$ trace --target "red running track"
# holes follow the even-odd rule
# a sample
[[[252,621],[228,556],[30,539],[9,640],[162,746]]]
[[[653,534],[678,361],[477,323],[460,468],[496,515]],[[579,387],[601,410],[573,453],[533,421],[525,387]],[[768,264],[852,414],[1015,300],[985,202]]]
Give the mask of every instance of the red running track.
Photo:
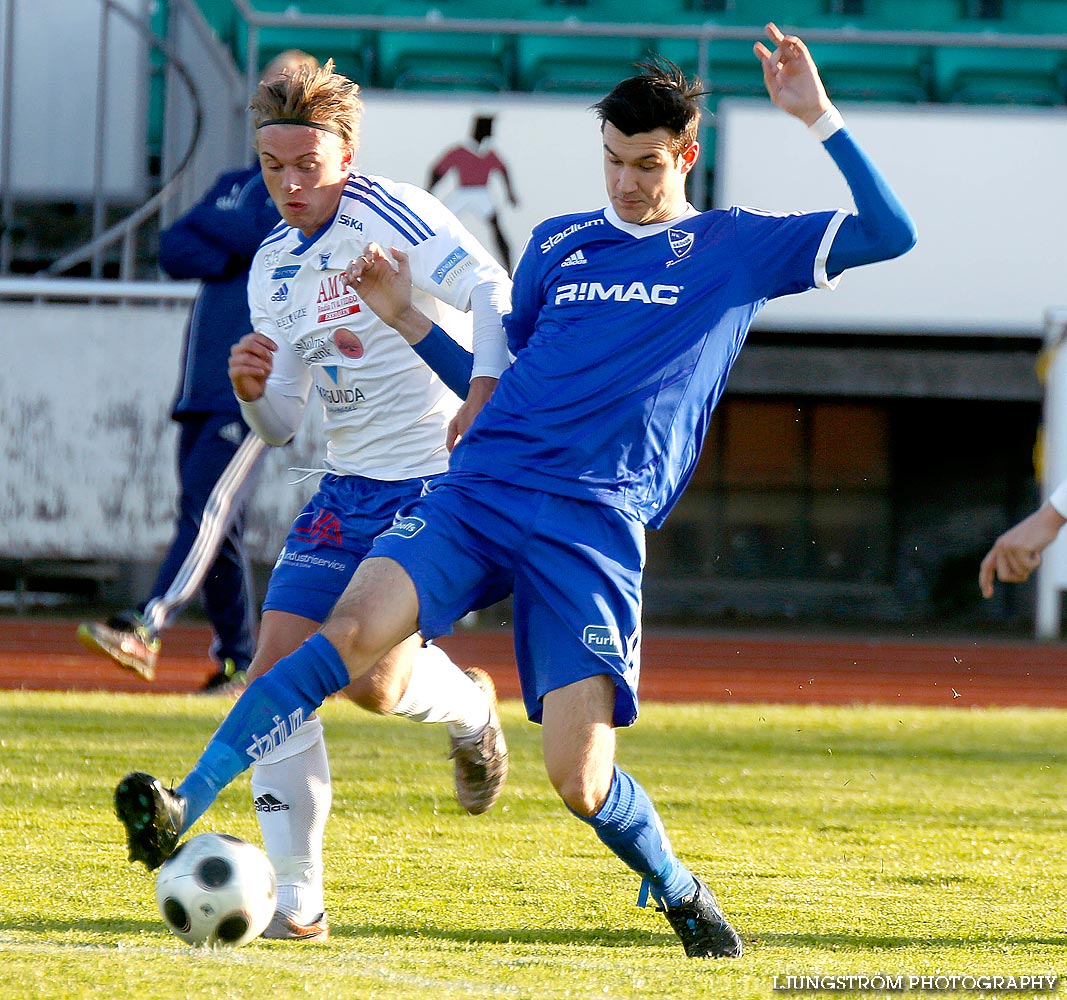
[[[657,631],[644,636],[641,690],[645,701],[771,702],[805,704],[902,704],[958,707],[995,706],[1067,707],[1067,644],[975,639],[912,640],[734,635]],[[171,693],[196,691],[213,670],[207,655],[211,634],[206,624],[178,624],[167,631],[155,682],[149,683],[82,648],[75,639],[76,620],[8,617],[0,620],[0,688],[35,690],[98,690]],[[483,666],[493,676],[502,697],[518,697],[519,690],[509,630],[473,630],[439,641],[458,663]]]

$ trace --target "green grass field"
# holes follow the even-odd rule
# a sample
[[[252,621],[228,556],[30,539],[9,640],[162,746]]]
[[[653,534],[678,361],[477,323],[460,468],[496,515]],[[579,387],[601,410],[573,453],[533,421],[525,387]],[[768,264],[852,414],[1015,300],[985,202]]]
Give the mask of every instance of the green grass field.
[[[511,778],[499,805],[487,817],[467,817],[453,801],[443,730],[374,718],[337,699],[323,708],[335,782],[335,805],[327,836],[327,898],[334,937],[322,946],[258,941],[232,952],[191,949],[166,932],[155,909],[152,876],[128,864],[110,798],[115,781],[126,771],[141,767],[169,780],[181,779],[226,709],[225,698],[12,693],[0,693],[0,945],[4,998],[387,997],[391,998],[772,997],[787,975],[1051,974],[1067,970],[1067,872],[1063,847],[1067,816],[1066,713],[1047,711],[989,711],[763,706],[646,706],[637,727],[620,735],[620,761],[650,790],[680,856],[713,887],[747,944],[746,956],[736,961],[688,961],[660,913],[635,907],[638,883],[556,799],[542,771],[538,730],[509,702],[504,717],[512,750]],[[193,830],[221,830],[259,842],[246,779],[239,779]]]

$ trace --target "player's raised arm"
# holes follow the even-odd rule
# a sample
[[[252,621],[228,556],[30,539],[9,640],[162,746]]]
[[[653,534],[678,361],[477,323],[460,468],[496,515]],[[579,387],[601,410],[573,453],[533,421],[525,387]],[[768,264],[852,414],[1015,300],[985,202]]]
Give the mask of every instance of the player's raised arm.
[[[797,36],[785,36],[774,23],[767,23],[765,31],[775,47],[772,52],[762,41],[755,44],[754,51],[762,64],[765,85],[772,100],[777,106],[810,126],[832,107],[814,62],[806,46]]]
[[[753,50],[761,62],[768,94],[776,105],[805,123],[827,151],[844,176],[855,202],[856,213],[845,218],[835,236],[827,261],[826,269],[831,278],[848,268],[898,257],[912,248],[916,240],[915,227],[908,213],[881,173],[868,158],[845,127],[843,117],[830,101],[809,51],[799,37],[784,35],[774,23],[768,23],[766,31],[775,48],[771,51],[762,43],[756,43]]]

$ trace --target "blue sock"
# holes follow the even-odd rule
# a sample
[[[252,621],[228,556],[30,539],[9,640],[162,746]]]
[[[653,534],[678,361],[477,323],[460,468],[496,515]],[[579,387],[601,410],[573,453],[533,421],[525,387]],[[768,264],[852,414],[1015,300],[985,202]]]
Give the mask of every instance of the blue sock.
[[[182,833],[188,830],[213,802],[221,790],[265,753],[288,739],[328,696],[343,689],[350,681],[349,673],[337,651],[325,637],[317,632],[292,654],[282,659],[267,673],[255,679],[240,696],[188,775],[175,790],[186,799],[186,812]]]
[[[643,905],[646,887],[658,902],[671,907],[692,895],[697,886],[692,875],[675,855],[651,799],[640,785],[627,773],[616,767],[607,799],[597,814],[591,817],[580,817],[594,829],[600,839],[629,867],[643,877],[644,883],[638,905]]]

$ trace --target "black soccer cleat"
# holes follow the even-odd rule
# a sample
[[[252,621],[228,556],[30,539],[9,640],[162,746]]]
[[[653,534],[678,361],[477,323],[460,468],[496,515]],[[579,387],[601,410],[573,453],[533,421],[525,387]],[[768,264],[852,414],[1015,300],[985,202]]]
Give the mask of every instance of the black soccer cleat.
[[[143,862],[149,871],[156,869],[174,853],[183,827],[186,800],[171,789],[164,787],[159,780],[143,772],[131,772],[121,780],[115,789],[115,811],[126,829],[130,862]]]
[[[697,889],[693,896],[674,907],[659,907],[682,942],[687,957],[715,958],[740,957],[743,951],[742,940],[726,920],[713,893],[697,878]]]

